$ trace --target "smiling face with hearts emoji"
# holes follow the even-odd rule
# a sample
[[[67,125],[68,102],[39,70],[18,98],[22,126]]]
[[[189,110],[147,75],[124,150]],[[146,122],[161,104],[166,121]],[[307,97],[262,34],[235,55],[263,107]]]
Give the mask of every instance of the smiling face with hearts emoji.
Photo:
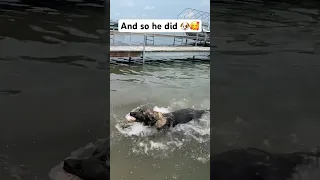
[[[194,21],[190,23],[190,29],[193,30],[199,30],[200,26],[200,22],[198,21]]]

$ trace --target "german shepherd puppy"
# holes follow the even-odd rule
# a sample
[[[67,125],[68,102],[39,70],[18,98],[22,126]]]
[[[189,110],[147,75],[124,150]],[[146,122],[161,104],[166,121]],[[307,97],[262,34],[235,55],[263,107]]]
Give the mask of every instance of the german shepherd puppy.
[[[128,117],[127,115],[127,120],[131,122],[140,122],[147,126],[153,126],[157,128],[158,130],[165,129],[176,126],[178,124],[184,124],[189,122],[193,120],[199,120],[203,114],[210,110],[196,110],[189,108],[182,109],[168,113],[163,113],[155,111],[154,110],[149,108],[145,109],[141,108],[134,112],[130,112]]]

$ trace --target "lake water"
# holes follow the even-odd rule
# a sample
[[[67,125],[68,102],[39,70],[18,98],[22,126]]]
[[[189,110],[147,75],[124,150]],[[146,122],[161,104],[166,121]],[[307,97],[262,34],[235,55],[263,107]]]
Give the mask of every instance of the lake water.
[[[108,135],[108,125],[109,114],[105,112],[109,105],[108,71],[99,68],[99,62],[105,62],[107,57],[101,45],[101,38],[104,26],[104,12],[103,3],[71,2],[67,3],[49,1],[29,2],[0,1],[0,108],[1,119],[0,124],[0,179],[6,180],[15,179],[49,179],[48,174],[51,169],[58,164],[73,151],[91,142]]]
[[[276,2],[257,1],[243,2],[238,1],[233,3],[219,2],[212,4],[212,8],[211,24],[213,28],[211,60],[212,61],[211,78],[212,90],[211,99],[214,112],[211,123],[212,127],[211,136],[212,140],[211,149],[212,153],[218,153],[230,149],[242,147],[256,147],[272,152],[287,152],[307,150],[320,146],[318,139],[320,123],[320,114],[318,110],[320,99],[320,85],[318,80],[320,76],[320,22],[320,4],[310,0],[300,4],[292,4],[288,1]]]
[[[204,179],[209,179],[210,165],[209,167],[210,129],[210,114],[205,114],[199,123],[193,122],[176,127],[164,134],[159,133],[153,129],[144,127],[138,124],[128,131],[119,131],[118,125],[126,121],[125,116],[128,112],[141,105],[148,104],[156,106],[159,111],[166,112],[183,108],[210,109],[210,65],[207,63],[175,62],[177,63],[168,63],[137,65],[113,65],[110,67],[111,107],[111,117],[110,122],[111,130],[111,179],[184,179],[189,180],[197,178]]]
[[[79,2],[77,6],[59,6],[52,4],[42,7],[36,4],[11,3],[0,1],[0,16],[1,28],[0,41],[0,113],[4,119],[0,123],[0,179],[15,179],[21,177],[47,179],[48,172],[72,151],[100,137],[105,137],[110,125],[111,137],[111,179],[184,179],[188,180],[201,179],[209,179],[209,145],[212,153],[217,153],[230,149],[241,147],[257,147],[273,152],[287,152],[312,149],[320,146],[318,139],[320,88],[318,80],[320,76],[320,20],[320,5],[314,1],[307,1],[298,5],[287,1],[280,2],[252,1],[215,2],[212,6],[211,55],[212,66],[204,62],[151,63],[143,66],[135,65],[113,64],[108,72],[98,65],[107,59],[101,40],[104,22],[103,5]],[[132,131],[121,132],[116,128],[118,123],[124,122],[126,113],[138,106],[149,102],[160,110],[167,111],[188,107],[211,109],[212,113],[211,122],[209,115],[204,116],[198,124],[190,124],[179,126],[166,134],[156,134],[152,130],[136,125]],[[111,103],[111,114],[105,113]],[[208,140],[209,135],[214,143],[210,144]],[[105,80],[110,74],[110,83]],[[111,102],[107,101],[110,94]]]

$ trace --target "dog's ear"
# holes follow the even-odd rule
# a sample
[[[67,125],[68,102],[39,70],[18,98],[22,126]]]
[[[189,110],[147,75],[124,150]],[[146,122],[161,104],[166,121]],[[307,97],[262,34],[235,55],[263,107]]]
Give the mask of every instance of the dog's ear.
[[[154,112],[150,110],[146,110],[143,114],[149,118],[149,119],[153,119],[154,117]]]
[[[146,118],[147,116],[148,121],[147,124],[152,126],[153,125],[156,123],[157,119],[155,115],[155,112],[153,110],[149,109],[145,111],[143,112],[145,113],[143,113]]]
[[[143,110],[143,114],[146,116],[150,116],[153,115],[154,112],[152,110],[148,109],[144,111]]]

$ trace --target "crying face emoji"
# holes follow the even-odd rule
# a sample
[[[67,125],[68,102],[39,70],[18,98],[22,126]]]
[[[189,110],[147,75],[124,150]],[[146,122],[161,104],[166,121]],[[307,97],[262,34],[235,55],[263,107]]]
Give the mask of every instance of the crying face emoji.
[[[181,29],[185,30],[189,29],[190,25],[188,24],[190,23],[185,22],[181,23],[180,28],[181,26]]]
[[[193,30],[199,30],[200,26],[200,22],[198,21],[194,21],[190,23],[190,29]]]

